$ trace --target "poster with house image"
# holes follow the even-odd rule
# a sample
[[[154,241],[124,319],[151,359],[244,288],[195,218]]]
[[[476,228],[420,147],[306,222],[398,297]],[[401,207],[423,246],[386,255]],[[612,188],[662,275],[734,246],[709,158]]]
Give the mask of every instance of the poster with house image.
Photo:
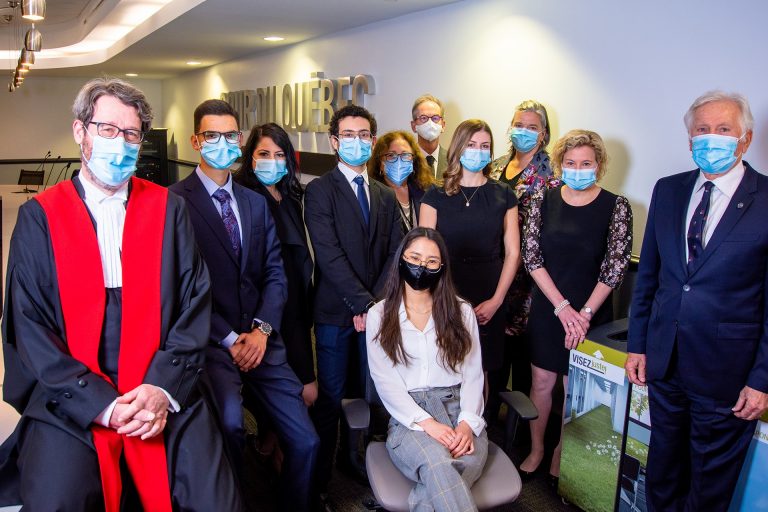
[[[632,386],[628,414],[626,433],[626,444],[621,463],[618,512],[643,512],[647,511],[645,486],[648,449],[650,442],[651,423],[650,416],[648,391],[647,387]]]
[[[615,510],[625,420],[627,411],[629,386],[623,367],[626,357],[624,350],[587,340],[576,349],[571,351],[568,386],[566,398],[559,493],[570,502],[587,512],[610,512]]]

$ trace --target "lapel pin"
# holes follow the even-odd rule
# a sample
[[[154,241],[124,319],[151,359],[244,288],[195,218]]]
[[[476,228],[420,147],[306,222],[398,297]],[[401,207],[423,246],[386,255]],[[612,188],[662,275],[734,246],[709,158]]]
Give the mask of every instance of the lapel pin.
[[[740,202],[736,205],[737,207],[737,209],[739,209],[743,208],[744,204],[741,202]]]

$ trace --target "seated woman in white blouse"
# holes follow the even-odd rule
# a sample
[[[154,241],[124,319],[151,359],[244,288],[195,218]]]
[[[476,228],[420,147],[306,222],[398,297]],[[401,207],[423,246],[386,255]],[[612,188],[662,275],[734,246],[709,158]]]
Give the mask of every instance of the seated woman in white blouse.
[[[391,417],[386,445],[394,464],[410,479],[417,482],[408,499],[411,510],[463,511],[477,509],[469,489],[481,474],[487,458],[487,438],[483,417],[483,375],[477,321],[471,305],[457,297],[448,266],[448,254],[442,237],[434,229],[419,227],[411,230],[404,238],[396,254],[397,264],[391,269],[383,300],[369,310],[366,328],[368,361],[371,375],[379,395]]]

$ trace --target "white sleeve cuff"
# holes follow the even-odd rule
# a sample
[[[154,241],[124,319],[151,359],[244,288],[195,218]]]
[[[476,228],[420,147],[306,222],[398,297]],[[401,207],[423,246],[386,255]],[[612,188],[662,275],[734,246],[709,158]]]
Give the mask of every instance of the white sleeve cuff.
[[[432,418],[432,416],[425,412],[422,414],[414,418],[412,422],[408,426],[409,429],[417,431],[425,431],[418,423],[426,420]]]
[[[459,415],[457,424],[461,422],[461,421],[465,421],[472,430],[476,436],[480,436],[484,429],[486,425],[485,421],[482,417],[472,413],[464,411],[461,411]]]
[[[227,348],[231,348],[237,340],[238,336],[234,331],[231,331],[221,342],[222,345]]]
[[[93,422],[105,427],[109,428],[110,421],[112,413],[116,405],[116,400],[114,400],[95,418],[94,418]]]
[[[175,413],[180,411],[180,406],[178,402],[164,389],[163,388],[159,388],[166,396],[168,398],[169,402],[168,410],[171,412]]]

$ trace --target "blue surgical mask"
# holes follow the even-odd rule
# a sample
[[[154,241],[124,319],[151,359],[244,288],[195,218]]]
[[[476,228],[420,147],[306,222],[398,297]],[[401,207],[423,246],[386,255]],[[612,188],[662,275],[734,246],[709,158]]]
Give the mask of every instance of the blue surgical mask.
[[[385,161],[385,173],[388,179],[393,183],[398,186],[402,185],[413,171],[413,161],[404,162],[399,158],[393,162]]]
[[[346,138],[338,137],[339,144],[338,155],[347,164],[353,166],[358,166],[362,165],[370,159],[371,151],[372,141],[362,141],[359,137],[351,138]]]
[[[539,133],[535,131],[524,128],[519,128],[512,128],[510,135],[510,140],[513,146],[517,151],[525,153],[530,151],[535,148],[538,143]]]
[[[562,168],[562,180],[569,188],[576,190],[583,190],[588,188],[596,182],[596,168],[587,169]]]
[[[279,182],[282,178],[288,174],[285,159],[254,159],[255,165],[253,171],[259,181],[266,186],[270,186]]]
[[[118,186],[124,183],[132,176],[135,171],[140,148],[140,144],[131,144],[126,142],[122,136],[111,139],[91,135],[92,140],[91,157],[85,162],[88,168],[98,180],[109,186]]]
[[[727,172],[733,166],[737,159],[736,152],[739,140],[739,138],[715,134],[704,134],[691,138],[691,145],[693,160],[702,172],[709,174],[721,174]]]
[[[460,158],[460,162],[464,168],[472,172],[480,172],[491,162],[490,149],[484,149],[466,148]]]
[[[212,167],[221,170],[228,169],[242,154],[241,150],[238,145],[227,142],[224,136],[220,136],[219,141],[212,144],[207,142],[203,142],[201,149],[202,156],[206,163]]]

